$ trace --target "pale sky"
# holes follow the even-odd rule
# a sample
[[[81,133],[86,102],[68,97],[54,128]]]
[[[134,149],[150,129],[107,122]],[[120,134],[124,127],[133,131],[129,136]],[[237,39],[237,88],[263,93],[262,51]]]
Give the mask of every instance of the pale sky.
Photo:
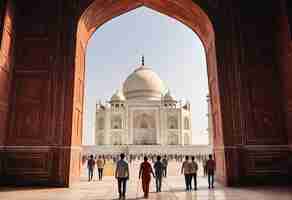
[[[204,48],[199,38],[193,31],[183,24],[174,19],[147,8],[141,7],[115,18],[101,26],[94,34],[90,40],[88,45],[86,59],[85,111],[83,137],[83,144],[94,144],[95,103],[100,100],[103,102],[108,101],[117,89],[121,89],[123,83],[129,74],[133,72],[141,63],[141,59],[142,53],[145,57],[145,65],[151,67],[161,78],[174,96],[179,100],[189,100],[191,104],[192,118],[193,144],[208,144],[208,138],[206,131],[208,125],[206,96],[208,93],[208,83],[206,62]]]

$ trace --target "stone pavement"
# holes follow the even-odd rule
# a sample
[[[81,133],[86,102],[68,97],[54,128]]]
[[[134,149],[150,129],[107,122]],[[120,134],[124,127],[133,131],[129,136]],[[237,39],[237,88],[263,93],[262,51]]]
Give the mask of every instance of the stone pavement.
[[[197,191],[187,192],[184,191],[184,186],[183,177],[173,176],[164,180],[162,193],[154,193],[154,181],[152,181],[151,187],[150,200],[292,200],[292,195],[291,188],[257,187],[259,188],[226,188],[217,184],[213,190],[209,190],[207,187],[207,180],[204,178],[199,178],[199,187]],[[87,182],[86,179],[82,179],[79,183],[70,188],[16,188],[0,188],[0,199],[3,200],[113,200],[117,199],[118,194],[117,193],[116,181],[111,177],[105,177],[103,181],[99,181]],[[138,199],[143,199],[142,189],[137,179],[131,179],[128,184],[129,188],[127,194],[127,199],[131,200]]]
[[[198,177],[198,191],[186,192],[184,189],[184,180],[183,176],[175,175],[176,173],[178,174],[179,165],[173,163],[170,167],[170,172],[171,176],[168,176],[163,182],[162,192],[158,193],[154,192],[155,190],[154,180],[152,179],[149,199],[152,200],[292,200],[292,189],[287,187],[283,188],[269,187],[239,188],[227,188],[216,184],[214,189],[209,190],[207,186],[207,179],[204,177]],[[85,174],[81,177],[81,181],[77,183],[70,188],[0,188],[0,200],[115,200],[118,196],[116,180],[111,176],[104,177],[103,181],[97,181],[95,176],[94,181],[88,182]],[[131,165],[131,178],[129,181],[128,186],[127,199],[131,200],[138,199],[144,199],[140,182],[137,178],[138,170],[138,163]]]

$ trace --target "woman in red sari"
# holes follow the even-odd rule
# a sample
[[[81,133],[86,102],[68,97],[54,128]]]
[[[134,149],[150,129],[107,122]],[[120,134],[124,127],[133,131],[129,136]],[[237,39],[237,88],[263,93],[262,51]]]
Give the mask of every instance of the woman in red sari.
[[[144,194],[144,198],[148,198],[149,191],[149,187],[151,179],[151,173],[155,178],[154,172],[153,172],[151,164],[148,161],[148,159],[145,155],[144,160],[144,161],[145,162],[141,163],[139,173],[139,180],[142,176],[142,187]]]

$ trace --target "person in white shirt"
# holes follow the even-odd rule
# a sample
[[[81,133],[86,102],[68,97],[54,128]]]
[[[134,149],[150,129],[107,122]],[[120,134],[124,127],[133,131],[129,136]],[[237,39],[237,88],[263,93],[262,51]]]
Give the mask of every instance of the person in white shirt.
[[[190,176],[191,174],[191,179],[195,180],[194,181],[194,190],[197,190],[197,176],[198,164],[196,163],[195,158],[193,155],[191,159],[192,160],[191,163],[191,172]]]
[[[117,162],[116,166],[115,177],[118,181],[118,185],[119,199],[125,199],[126,189],[126,184],[129,179],[129,168],[128,163],[124,160],[125,156],[126,155],[122,153],[120,156],[120,160]]]
[[[103,176],[103,170],[105,163],[103,158],[102,160],[102,156],[99,156],[96,162],[97,167],[98,171],[98,175],[100,182],[102,180]]]
[[[189,161],[189,156],[185,156],[185,161],[183,162],[181,170],[181,174],[184,174],[185,178],[186,191],[190,191],[192,189],[191,186],[191,167],[192,167],[190,162]]]

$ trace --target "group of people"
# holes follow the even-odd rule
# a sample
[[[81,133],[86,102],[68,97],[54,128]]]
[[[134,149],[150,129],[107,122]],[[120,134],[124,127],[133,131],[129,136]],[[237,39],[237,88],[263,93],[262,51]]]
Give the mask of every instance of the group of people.
[[[103,170],[105,165],[105,161],[103,157],[102,159],[102,156],[99,156],[98,159],[95,160],[94,156],[92,155],[90,155],[90,157],[87,162],[88,174],[88,181],[92,181],[95,167],[95,165],[97,166],[98,174],[98,179],[101,181],[103,177]]]
[[[157,157],[162,155],[159,153],[127,153],[125,158],[129,163],[130,164],[136,161],[144,160],[143,159],[146,154],[150,162],[155,162]],[[183,162],[184,159],[186,155],[182,154],[169,154],[162,156],[162,161],[165,160],[170,161]],[[104,161],[113,161],[114,165],[119,159],[120,155],[118,154],[101,154],[103,155],[98,155],[102,157]],[[207,161],[208,157],[208,155],[206,154],[199,154],[199,153],[194,155],[196,160],[200,162],[204,162]],[[85,164],[86,160],[87,161],[91,154],[84,154],[82,157],[82,164]],[[95,154],[94,157],[96,158],[99,156]]]
[[[155,163],[152,157],[153,167],[149,161],[147,156],[144,156],[144,161],[140,165],[139,173],[139,177],[142,181],[142,187],[144,194],[144,198],[148,198],[149,192],[149,188],[151,180],[151,176],[155,178],[156,188],[156,192],[161,192],[162,180],[167,174],[167,168],[168,162],[166,156],[162,159],[160,155],[157,155]],[[126,190],[127,186],[127,181],[129,180],[130,174],[129,165],[125,158],[125,154],[120,154],[120,159],[116,162],[115,177],[117,179],[118,185],[119,199],[125,199]],[[184,174],[185,178],[186,191],[197,190],[197,177],[198,165],[193,155],[190,160],[190,156],[185,156],[185,160],[182,164],[181,173]],[[105,164],[104,158],[100,155],[96,161],[95,160],[92,154],[87,163],[89,174],[89,181],[92,180],[95,163],[97,165],[99,177],[99,180],[102,180],[103,172],[103,168]],[[206,162],[206,172],[207,170],[209,189],[214,187],[214,182],[215,162],[212,158],[212,155],[209,155],[209,158]],[[194,184],[192,188],[192,180]]]
[[[161,156],[157,156],[157,160],[154,164],[153,169],[150,163],[147,156],[145,156],[143,161],[140,166],[139,173],[139,177],[142,181],[142,187],[144,194],[144,198],[148,198],[149,194],[149,188],[151,180],[151,176],[155,177],[156,183],[156,192],[161,192],[162,178],[162,177],[166,175],[165,170],[165,165],[161,160]],[[125,160],[125,155],[121,153],[120,158],[120,159],[117,163],[115,173],[115,177],[118,181],[118,185],[119,199],[125,199],[126,190],[126,186],[127,180],[129,180],[130,175],[129,174],[129,168],[128,164]],[[154,172],[153,170],[154,167]]]
[[[192,189],[197,190],[197,176],[198,166],[194,156],[192,156],[190,161],[189,156],[185,156],[185,160],[182,165],[181,169],[181,173],[184,174],[185,178],[186,191],[191,191]],[[209,158],[206,162],[206,169],[208,177],[208,187],[209,189],[214,188],[214,180],[215,166],[215,162],[212,158],[212,155],[209,155]],[[192,179],[194,183],[194,187],[192,187]]]

